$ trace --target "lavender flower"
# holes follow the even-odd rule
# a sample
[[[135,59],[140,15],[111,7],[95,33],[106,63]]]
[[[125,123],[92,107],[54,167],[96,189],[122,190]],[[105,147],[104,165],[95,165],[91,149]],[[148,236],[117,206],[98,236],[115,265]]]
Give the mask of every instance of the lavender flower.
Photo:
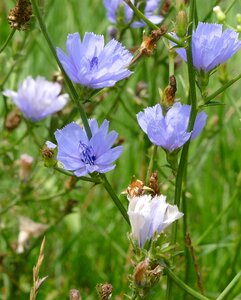
[[[123,47],[121,43],[113,39],[104,46],[104,37],[101,35],[96,35],[93,33],[85,33],[82,43],[78,33],[68,34],[66,45],[68,56],[61,49],[57,48],[57,55],[65,71],[73,82],[96,89],[113,86],[118,81],[130,76],[131,72],[127,68],[133,57],[131,53]]]
[[[62,129],[55,132],[55,136],[58,146],[57,160],[63,164],[64,169],[74,171],[75,176],[82,176],[94,172],[105,173],[115,168],[112,164],[120,155],[122,151],[122,146],[112,147],[118,135],[115,131],[108,132],[109,123],[106,119],[99,128],[97,121],[92,118],[89,123],[92,134],[92,138],[89,140],[84,129],[77,124],[73,122],[69,124]],[[53,143],[49,144],[52,148],[54,147]]]
[[[59,95],[61,91],[61,86],[59,83],[55,83],[47,81],[44,77],[37,77],[35,81],[31,76],[28,76],[19,87],[17,92],[10,90],[5,90],[3,93],[4,95],[12,98],[14,102],[17,106],[23,113],[25,117],[33,121],[37,121],[42,119],[51,114],[61,110],[66,104],[68,100],[68,94]]]
[[[193,63],[195,67],[198,71],[202,70],[206,72],[210,71],[219,65],[225,62],[239,50],[241,46],[241,41],[238,40],[238,33],[230,29],[226,29],[223,33],[221,24],[211,24],[199,22],[195,32],[193,32],[192,41],[192,49]],[[183,48],[177,48],[176,51],[185,61],[187,61],[186,50]]]
[[[141,196],[137,196],[129,199],[128,213],[131,225],[132,233],[133,238],[138,241],[139,246],[142,248],[147,240],[149,240],[153,237],[155,233],[159,234],[172,223],[183,216],[183,213],[179,212],[178,207],[166,203],[166,197],[162,195],[153,197],[153,199],[151,195],[145,195]]]
[[[191,136],[191,140],[195,139],[199,134],[202,130],[205,125],[207,116],[204,112],[200,112],[197,116],[195,122],[194,127],[192,132],[188,132],[188,126],[191,108],[191,105],[183,105],[180,103],[175,103],[168,111],[164,117],[163,112],[161,106],[158,104],[152,107],[147,107],[144,111],[137,114],[137,119],[139,124],[143,131],[147,134],[149,138],[152,143],[165,149],[170,152],[183,146],[188,140]]]
[[[117,23],[117,19],[118,11],[121,7],[122,5],[124,12],[124,23],[127,23],[131,21],[133,17],[133,12],[131,8],[122,0],[103,0],[104,5],[107,11],[107,16],[109,20],[113,23]],[[163,19],[164,18],[155,14],[155,13],[159,6],[160,2],[160,0],[146,0],[146,3],[144,11],[145,16],[153,23],[156,24],[160,24]],[[146,23],[142,20],[131,23],[131,27],[135,28],[140,27],[144,27]],[[132,4],[133,3],[135,1],[131,0]],[[137,8],[139,8],[139,6],[137,3]]]

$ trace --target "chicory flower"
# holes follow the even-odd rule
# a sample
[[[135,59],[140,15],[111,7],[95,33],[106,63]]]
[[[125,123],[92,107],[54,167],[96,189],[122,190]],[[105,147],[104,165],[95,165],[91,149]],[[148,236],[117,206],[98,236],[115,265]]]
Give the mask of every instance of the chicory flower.
[[[223,33],[221,24],[211,24],[199,22],[197,27],[192,36],[192,50],[193,64],[195,68],[199,71],[209,72],[219,65],[227,61],[231,57],[240,49],[241,45],[241,41],[238,40],[238,33],[230,29],[226,29]],[[175,48],[176,52],[187,62],[186,50],[183,48]]]
[[[155,233],[159,234],[163,231],[172,223],[183,216],[183,213],[179,212],[177,206],[166,203],[166,197],[163,195],[153,197],[150,195],[145,195],[141,196],[131,197],[130,196],[129,201],[128,213],[131,225],[132,236],[138,243],[141,248],[143,248],[146,241],[151,239]]]
[[[60,95],[61,90],[62,88],[60,84],[56,82],[49,82],[43,77],[38,76],[35,81],[31,76],[28,76],[19,87],[17,92],[12,90],[5,90],[2,94],[6,96],[11,97],[16,106],[21,110],[25,117],[33,121],[37,121],[42,119],[49,115],[61,110],[66,104],[68,100],[68,95],[66,94]]]
[[[126,23],[130,22],[132,19],[134,14],[132,9],[122,0],[103,0],[104,5],[107,11],[107,16],[109,20],[113,23],[117,23],[118,21],[118,12],[121,8],[121,6],[122,6],[124,14],[124,18],[123,22]],[[157,15],[157,10],[160,4],[160,0],[146,0],[146,2],[144,10],[144,14],[152,23],[157,24],[161,23],[162,19],[164,18],[159,15]],[[145,22],[142,20],[138,21],[134,21],[130,26],[136,28],[145,26]],[[138,4],[137,3],[137,8],[140,8]],[[131,0],[132,4],[133,3],[135,1]]]
[[[57,55],[66,73],[72,81],[81,85],[96,89],[113,86],[116,82],[125,78],[133,73],[127,68],[133,57],[131,53],[123,47],[121,43],[113,39],[104,46],[104,39],[103,35],[96,35],[93,33],[85,33],[83,40],[80,39],[79,33],[68,34],[66,45],[67,51],[67,55],[59,48],[57,48]]]
[[[195,139],[199,134],[205,126],[207,115],[203,112],[198,113],[195,122],[193,130],[194,131],[188,132],[188,125],[190,116],[191,106],[189,105],[183,105],[180,103],[176,103],[167,111],[166,115],[163,114],[163,110],[160,104],[154,105],[156,106],[146,108],[143,112],[139,112],[137,115],[137,119],[139,124],[142,129],[148,136],[148,137],[152,143],[165,149],[170,152],[181,147],[191,138],[191,140]]]
[[[79,177],[94,172],[105,173],[115,168],[114,162],[120,155],[122,151],[122,146],[112,147],[118,135],[115,131],[108,132],[109,123],[106,119],[99,128],[97,121],[92,118],[89,122],[92,136],[89,140],[85,130],[77,124],[73,122],[69,124],[62,129],[55,132],[55,136],[58,148],[57,160],[62,163],[65,170],[73,171],[74,174]],[[48,143],[52,148],[54,147],[53,143]]]

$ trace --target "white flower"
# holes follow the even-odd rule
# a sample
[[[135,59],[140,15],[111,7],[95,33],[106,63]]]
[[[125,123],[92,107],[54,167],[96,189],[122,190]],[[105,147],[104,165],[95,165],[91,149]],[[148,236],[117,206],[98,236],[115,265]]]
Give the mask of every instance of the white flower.
[[[33,121],[37,121],[44,118],[49,115],[56,112],[61,110],[66,104],[68,100],[68,94],[59,95],[61,91],[61,86],[58,82],[53,83],[48,81],[43,77],[38,76],[35,81],[31,76],[28,76],[19,87],[17,92],[10,90],[5,90],[2,94],[6,96],[11,97],[16,106],[21,110],[25,117]]]
[[[129,202],[128,213],[131,225],[133,238],[138,241],[139,246],[143,247],[146,241],[151,239],[155,233],[160,233],[167,227],[176,220],[182,217],[183,213],[179,212],[177,205],[171,205],[166,202],[166,197],[162,195],[153,197],[150,195],[144,195],[137,197],[129,198]]]

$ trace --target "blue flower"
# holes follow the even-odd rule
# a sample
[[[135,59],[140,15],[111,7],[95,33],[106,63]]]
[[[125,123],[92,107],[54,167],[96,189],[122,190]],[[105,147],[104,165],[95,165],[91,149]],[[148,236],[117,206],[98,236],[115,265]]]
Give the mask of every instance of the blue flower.
[[[89,140],[84,129],[77,124],[73,122],[69,124],[62,129],[55,132],[55,136],[58,146],[57,160],[63,164],[64,169],[71,171],[77,176],[82,176],[94,172],[105,173],[115,168],[115,165],[112,164],[120,155],[122,151],[122,146],[112,147],[118,135],[115,131],[108,132],[109,123],[106,119],[99,128],[97,121],[92,118],[89,122],[92,135],[91,139]]]
[[[143,131],[147,134],[149,138],[152,143],[165,149],[170,152],[181,147],[191,138],[191,140],[195,139],[203,129],[205,125],[207,116],[204,112],[200,112],[197,116],[195,122],[194,127],[192,132],[188,132],[188,126],[191,108],[191,105],[183,105],[180,103],[175,103],[168,111],[164,117],[164,115],[161,106],[158,104],[152,107],[147,107],[144,111],[137,114],[137,119],[139,124]]]
[[[127,68],[133,57],[131,53],[123,47],[121,43],[113,39],[104,46],[104,37],[101,35],[96,35],[93,33],[85,33],[82,43],[78,33],[68,34],[66,45],[68,56],[61,49],[57,48],[57,55],[65,71],[73,82],[96,89],[113,86],[118,81],[130,76],[131,72]]]
[[[125,18],[124,23],[127,23],[131,21],[133,17],[133,12],[131,8],[122,0],[103,0],[104,5],[107,11],[107,16],[109,20],[113,23],[117,23],[117,17],[118,11],[121,5],[123,5]],[[163,19],[164,18],[156,14],[156,10],[158,9],[160,2],[160,0],[146,0],[146,3],[144,11],[145,16],[153,23],[156,24],[160,24]],[[131,27],[135,28],[140,27],[144,27],[146,23],[142,20],[131,23]],[[133,3],[135,1],[131,0],[132,4]],[[139,5],[137,5],[137,8],[139,8]]]
[[[211,24],[199,22],[195,32],[193,32],[192,39],[192,48],[193,64],[198,71],[204,70],[202,71],[208,72],[212,70],[220,64],[224,63],[240,49],[241,45],[241,41],[238,40],[238,33],[230,29],[226,29],[223,33],[221,24]],[[186,50],[183,48],[177,48],[176,51],[185,61],[187,61]]]
[[[138,243],[141,248],[143,248],[146,241],[152,239],[155,233],[159,234],[165,230],[169,225],[183,216],[183,213],[179,212],[177,205],[171,205],[166,202],[166,197],[163,195],[156,196],[152,198],[152,195],[142,195],[144,196],[129,197],[128,216],[129,216],[132,232],[132,236]]]
[[[38,76],[35,81],[31,76],[28,76],[19,87],[17,92],[10,90],[6,90],[2,93],[6,96],[11,97],[16,106],[21,110],[25,117],[33,121],[37,121],[44,118],[49,115],[61,110],[66,104],[68,100],[68,94],[59,95],[62,88],[60,84],[47,81],[45,78]]]

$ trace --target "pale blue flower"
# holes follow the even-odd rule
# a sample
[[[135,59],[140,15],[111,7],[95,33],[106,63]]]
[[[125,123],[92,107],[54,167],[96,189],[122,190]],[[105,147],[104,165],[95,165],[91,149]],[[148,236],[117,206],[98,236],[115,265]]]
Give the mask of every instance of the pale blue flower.
[[[21,110],[25,117],[33,121],[37,121],[44,118],[49,115],[61,110],[66,104],[68,100],[68,95],[66,94],[60,95],[61,90],[62,88],[60,84],[56,82],[55,83],[47,81],[44,77],[37,77],[35,81],[31,76],[28,76],[19,87],[17,91],[10,90],[6,90],[2,93],[6,96],[11,97],[16,106]]]
[[[204,70],[202,71],[208,72],[212,70],[219,65],[227,61],[231,57],[240,49],[241,45],[241,41],[238,40],[238,33],[230,29],[226,29],[223,33],[221,24],[211,24],[199,22],[197,27],[192,36],[192,50],[193,64],[195,68],[199,71]],[[183,48],[177,48],[176,51],[185,61],[187,61],[186,50]]]
[[[183,105],[180,103],[175,103],[167,112],[165,116],[163,113],[162,108],[160,104],[154,105],[156,106],[146,108],[143,112],[139,112],[137,115],[137,119],[139,124],[142,129],[148,136],[148,137],[152,143],[165,149],[170,152],[181,147],[191,138],[191,140],[195,139],[199,134],[205,126],[207,115],[203,112],[198,113],[195,122],[194,127],[192,132],[188,132],[188,126],[191,108],[191,105]]]
[[[141,248],[143,248],[146,241],[151,239],[154,237],[155,233],[159,234],[165,230],[170,224],[179,219],[183,216],[183,213],[179,212],[177,205],[171,205],[166,202],[166,197],[163,195],[153,197],[150,195],[142,195],[144,196],[129,197],[128,214],[131,226],[132,233],[132,237],[136,240]]]
[[[71,171],[77,176],[82,176],[94,172],[105,173],[115,168],[114,162],[120,155],[122,151],[122,146],[112,147],[118,135],[115,131],[108,132],[109,123],[106,119],[99,128],[97,121],[92,118],[89,122],[92,135],[91,139],[89,140],[84,129],[77,124],[73,122],[69,124],[62,129],[55,132],[55,136],[58,148],[57,160],[62,163],[64,169]],[[53,144],[51,143],[51,147],[53,148]]]
[[[119,10],[121,5],[122,5],[124,9],[124,23],[127,23],[131,21],[133,17],[133,10],[122,0],[103,0],[104,5],[107,11],[107,16],[109,20],[113,23],[117,23],[117,18],[118,8]],[[146,3],[144,11],[145,16],[153,23],[156,24],[160,24],[163,19],[164,18],[159,15],[157,15],[157,11],[159,7],[160,3],[160,0],[146,0]],[[134,21],[130,26],[135,28],[139,27],[143,27],[147,24],[142,20],[138,21]],[[135,1],[131,0],[132,4],[133,3]],[[139,8],[139,6],[137,3],[137,8]]]
[[[68,34],[66,45],[67,51],[67,56],[62,50],[57,47],[57,55],[66,73],[72,81],[81,85],[96,89],[113,86],[118,81],[130,76],[133,73],[127,69],[133,57],[131,53],[123,47],[121,43],[113,39],[104,46],[104,37],[101,35],[96,35],[93,33],[85,33],[83,40],[80,39],[79,33]]]

